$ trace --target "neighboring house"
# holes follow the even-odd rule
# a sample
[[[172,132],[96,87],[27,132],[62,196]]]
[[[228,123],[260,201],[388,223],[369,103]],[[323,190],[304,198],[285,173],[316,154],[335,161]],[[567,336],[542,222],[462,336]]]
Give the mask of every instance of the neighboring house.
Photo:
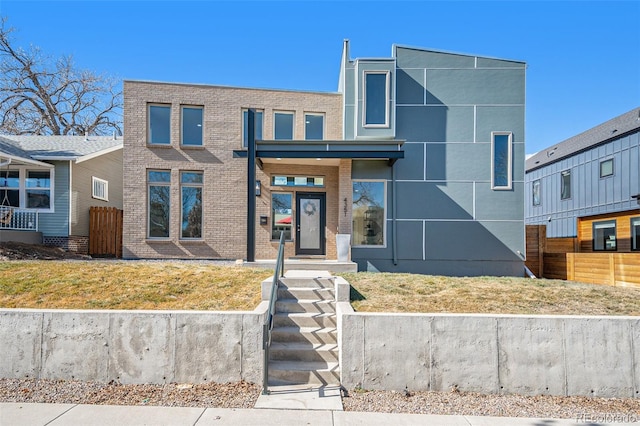
[[[56,246],[83,253],[87,253],[89,233],[89,210],[91,206],[98,206],[122,208],[122,138],[102,136],[26,136],[0,135],[0,210],[4,217],[11,219],[0,222],[0,241],[18,241],[43,243],[47,245]]]
[[[124,258],[247,258],[254,239],[256,259],[275,259],[280,231],[287,237],[286,256],[337,259],[336,235],[351,235],[351,258],[363,270],[402,271],[456,275],[522,275],[524,246],[524,157],[525,63],[521,62],[395,46],[391,58],[349,59],[349,43],[345,41],[337,93],[325,93],[137,81],[124,81],[124,122],[126,141],[124,148]],[[256,160],[255,235],[247,235],[254,206],[248,200],[248,109],[255,110]]]
[[[577,239],[576,251],[584,252],[601,251],[627,252],[640,250],[640,107],[628,112],[540,152],[526,160],[526,224],[547,224],[547,238],[573,237]]]

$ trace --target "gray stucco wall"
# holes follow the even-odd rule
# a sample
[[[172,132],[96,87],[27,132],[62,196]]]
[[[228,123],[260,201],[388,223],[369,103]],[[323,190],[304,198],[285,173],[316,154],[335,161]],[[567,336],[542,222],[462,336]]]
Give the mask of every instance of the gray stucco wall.
[[[522,275],[524,246],[524,165],[525,63],[396,47],[396,138],[406,140],[404,145],[405,157],[394,164],[395,185],[391,169],[383,162],[353,161],[352,179],[387,179],[387,200],[396,199],[395,217],[391,201],[387,206],[387,246],[382,248],[352,248],[352,258],[362,270],[403,271],[452,275]],[[513,134],[513,190],[492,190],[491,185],[491,135],[492,131],[507,131]],[[394,219],[397,235],[397,266],[393,262]]]
[[[631,134],[526,173],[525,206],[527,224],[545,224],[547,228],[547,237],[577,237],[577,218],[587,216],[637,209],[639,205],[631,196],[640,193],[640,131]],[[566,170],[571,170],[571,197],[565,200],[561,200],[561,173]],[[611,177],[599,178],[599,162],[610,158],[614,159],[614,173]],[[540,179],[541,200],[539,205],[533,206],[532,183]]]
[[[70,187],[69,180],[69,161],[52,161],[51,163],[55,165],[54,178],[54,213],[39,213],[39,230],[45,237],[52,236],[63,236],[65,237],[69,235],[69,191]]]

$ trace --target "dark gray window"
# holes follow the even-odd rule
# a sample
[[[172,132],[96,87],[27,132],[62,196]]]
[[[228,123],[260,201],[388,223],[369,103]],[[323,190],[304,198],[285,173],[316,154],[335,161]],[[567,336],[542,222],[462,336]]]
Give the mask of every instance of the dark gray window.
[[[616,230],[616,220],[611,221],[602,221],[593,223],[593,251],[617,251]]]
[[[571,197],[571,172],[570,170],[566,170],[561,172],[561,199],[563,200],[570,199]]]
[[[274,115],[274,140],[293,140],[294,130],[294,114],[289,112],[276,112]]]
[[[385,246],[386,214],[385,210],[386,202],[386,181],[357,181],[353,180],[353,199],[352,212],[353,230],[352,241],[354,246]]]
[[[492,132],[492,189],[512,189],[512,138],[511,133],[505,132]]]
[[[255,110],[254,117],[254,124],[255,140],[263,140],[263,112]],[[242,121],[243,128],[242,133],[243,143],[242,147],[247,148],[248,146],[248,110],[243,110]]]
[[[364,96],[365,104],[365,118],[364,125],[381,126],[387,126],[387,107],[388,101],[387,97],[388,87],[387,81],[388,77],[388,73],[364,73],[365,83],[365,92]]]
[[[540,180],[536,180],[532,182],[532,203],[535,207],[541,204],[541,184]]]
[[[170,136],[170,129],[171,107],[168,105],[149,105],[148,116],[149,128],[148,130],[149,144],[167,145],[171,143]]]
[[[198,239],[202,238],[202,220],[203,222],[202,207],[203,172],[181,172],[181,238],[186,239]]]
[[[271,238],[274,240],[279,240],[281,232],[284,232],[286,240],[291,240],[292,218],[292,193],[274,193],[272,195],[272,209]]]
[[[631,218],[631,250],[636,251],[640,251],[640,217]]]
[[[170,234],[170,185],[171,175],[170,171],[149,170],[147,175],[148,187],[148,234],[149,238],[168,238]]]
[[[184,106],[182,109],[182,145],[195,146],[203,146],[203,107],[188,107]]]
[[[605,160],[600,162],[600,178],[611,176],[614,174],[614,162],[612,158],[611,159]]]
[[[324,140],[324,114],[305,114],[305,140]]]

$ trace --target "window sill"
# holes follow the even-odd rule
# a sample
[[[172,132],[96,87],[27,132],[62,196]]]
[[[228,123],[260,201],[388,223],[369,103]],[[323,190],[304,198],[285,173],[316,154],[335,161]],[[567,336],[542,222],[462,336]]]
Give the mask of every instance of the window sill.
[[[185,150],[205,150],[205,149],[204,145],[180,145],[180,149]]]
[[[154,144],[147,142],[145,147],[152,148],[169,149],[173,148],[173,145],[171,143],[167,144]]]
[[[165,244],[174,243],[172,242],[174,241],[169,238],[146,238],[145,241],[147,243],[151,243],[156,244],[154,243],[161,244]]]
[[[201,245],[206,244],[205,240],[203,239],[180,239],[179,242],[182,245]]]

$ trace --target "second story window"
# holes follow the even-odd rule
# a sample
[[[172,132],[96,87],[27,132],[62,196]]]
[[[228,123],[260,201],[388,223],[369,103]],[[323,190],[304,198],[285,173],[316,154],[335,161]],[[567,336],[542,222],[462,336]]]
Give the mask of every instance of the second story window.
[[[611,159],[605,160],[600,162],[600,178],[611,176],[614,174],[614,165],[612,157]]]
[[[307,113],[305,116],[305,140],[324,140],[324,115],[322,114]]]
[[[539,206],[541,203],[541,183],[539,179],[532,182],[532,202],[533,206]]]
[[[571,197],[571,172],[570,170],[566,170],[561,172],[561,199],[563,200],[570,199]]]
[[[182,114],[181,115],[182,126],[181,131],[181,144],[184,146],[203,146],[203,107],[199,106],[183,106],[181,109]]]
[[[388,119],[389,89],[389,72],[364,72],[364,126],[379,127],[389,127]]]
[[[508,190],[512,189],[512,134],[509,132],[492,132],[492,144],[491,148],[492,162],[491,166],[492,168],[492,189],[497,190]]]
[[[274,140],[293,140],[294,136],[294,112],[274,112]]]
[[[171,141],[170,134],[171,127],[170,125],[171,113],[171,105],[152,104],[148,106],[148,144],[153,145],[170,145]]]
[[[254,122],[255,140],[263,140],[263,111],[258,110],[254,110]],[[243,147],[246,148],[248,147],[248,110],[242,110],[242,133]]]

